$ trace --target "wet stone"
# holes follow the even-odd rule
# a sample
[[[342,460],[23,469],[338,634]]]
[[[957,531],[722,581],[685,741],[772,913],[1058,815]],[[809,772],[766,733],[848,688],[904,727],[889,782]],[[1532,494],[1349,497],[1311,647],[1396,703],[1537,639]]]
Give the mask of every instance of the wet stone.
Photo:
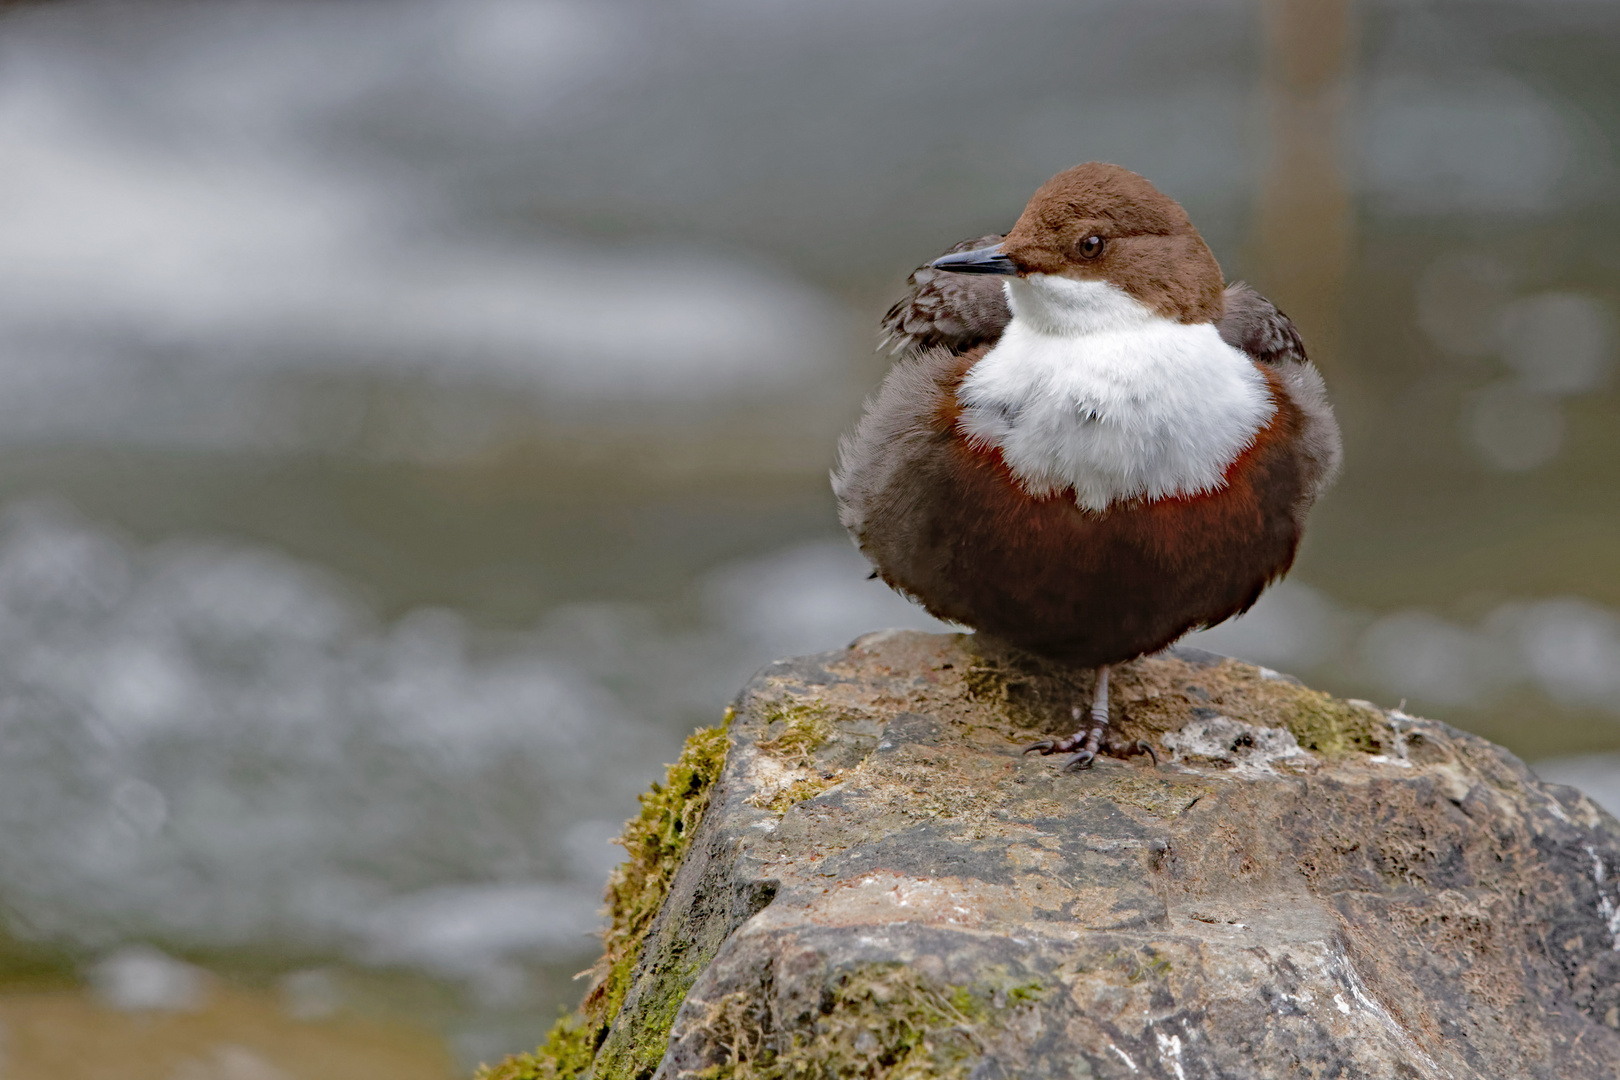
[[[1061,774],[1062,759],[1020,754],[1028,742],[1069,731],[1072,704],[1088,701],[1090,676],[993,649],[966,636],[883,632],[840,652],[768,666],[739,696],[724,773],[642,953],[631,989],[596,1058],[596,1076],[614,1075],[631,1041],[665,1048],[638,1068],[660,1077],[1205,1077],[1614,1078],[1620,1045],[1620,825],[1573,789],[1541,784],[1507,751],[1444,724],[1330,698],[1268,671],[1208,654],[1163,654],[1116,670],[1112,720],[1125,738],[1151,741],[1164,764],[1103,759],[1090,771]]]

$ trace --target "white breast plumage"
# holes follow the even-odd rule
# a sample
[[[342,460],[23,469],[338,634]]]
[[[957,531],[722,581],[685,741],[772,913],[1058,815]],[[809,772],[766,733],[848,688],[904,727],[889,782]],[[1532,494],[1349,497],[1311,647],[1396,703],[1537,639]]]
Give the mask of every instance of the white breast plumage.
[[[1045,275],[1032,275],[1006,283],[1013,317],[997,344],[968,371],[959,388],[960,432],[973,441],[999,449],[1009,469],[1028,493],[1041,498],[1071,489],[1082,508],[1099,511],[1116,502],[1200,494],[1220,489],[1229,466],[1249,447],[1276,410],[1266,380],[1249,358],[1223,342],[1213,324],[1188,325],[1162,318],[1114,285]]]

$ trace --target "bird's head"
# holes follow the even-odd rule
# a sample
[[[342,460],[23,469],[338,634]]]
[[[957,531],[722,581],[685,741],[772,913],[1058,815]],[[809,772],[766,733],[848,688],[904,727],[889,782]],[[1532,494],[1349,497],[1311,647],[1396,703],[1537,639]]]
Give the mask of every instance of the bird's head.
[[[1041,185],[1001,244],[942,257],[930,265],[943,270],[1004,275],[1008,280],[1008,297],[1015,317],[1053,333],[1086,333],[1135,317],[1157,317],[1190,324],[1213,322],[1223,314],[1223,280],[1221,268],[1180,205],[1141,176],[1111,163],[1086,163],[1062,172]]]

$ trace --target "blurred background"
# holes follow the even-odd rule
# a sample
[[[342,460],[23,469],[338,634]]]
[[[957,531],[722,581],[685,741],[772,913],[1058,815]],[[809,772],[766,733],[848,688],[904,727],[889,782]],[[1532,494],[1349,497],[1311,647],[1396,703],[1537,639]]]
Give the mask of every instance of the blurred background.
[[[1620,6],[1603,2],[1095,2],[1091,0],[322,0],[0,4],[0,1077],[185,1080],[448,1077],[532,1043],[580,994],[617,827],[693,725],[713,722],[749,672],[775,656],[837,648],[865,629],[933,622],[874,582],[837,527],[826,478],[837,438],[884,372],[874,325],[911,268],[957,240],[1008,227],[1040,181],[1079,160],[1108,159],[1142,172],[1186,205],[1232,278],[1247,278],[1294,316],[1330,382],[1346,433],[1348,469],[1313,521],[1296,573],[1248,616],[1197,643],[1480,732],[1620,810]]]

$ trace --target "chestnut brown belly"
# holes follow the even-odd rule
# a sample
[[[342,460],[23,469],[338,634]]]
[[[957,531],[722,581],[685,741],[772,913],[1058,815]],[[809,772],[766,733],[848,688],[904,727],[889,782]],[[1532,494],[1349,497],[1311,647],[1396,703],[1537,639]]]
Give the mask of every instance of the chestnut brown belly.
[[[1052,658],[1084,666],[1114,663],[1165,647],[1190,629],[1219,622],[1250,607],[1266,585],[1290,568],[1300,537],[1294,508],[1302,495],[1302,472],[1290,449],[1298,417],[1285,403],[1251,448],[1228,469],[1225,488],[1207,495],[1117,505],[1102,513],[1081,510],[1068,496],[1034,499],[1023,492],[996,454],[971,447],[953,432],[939,431],[931,491],[909,493],[907,551],[887,550],[880,536],[868,536],[864,545],[889,583],[917,597],[934,615],[957,621]]]

